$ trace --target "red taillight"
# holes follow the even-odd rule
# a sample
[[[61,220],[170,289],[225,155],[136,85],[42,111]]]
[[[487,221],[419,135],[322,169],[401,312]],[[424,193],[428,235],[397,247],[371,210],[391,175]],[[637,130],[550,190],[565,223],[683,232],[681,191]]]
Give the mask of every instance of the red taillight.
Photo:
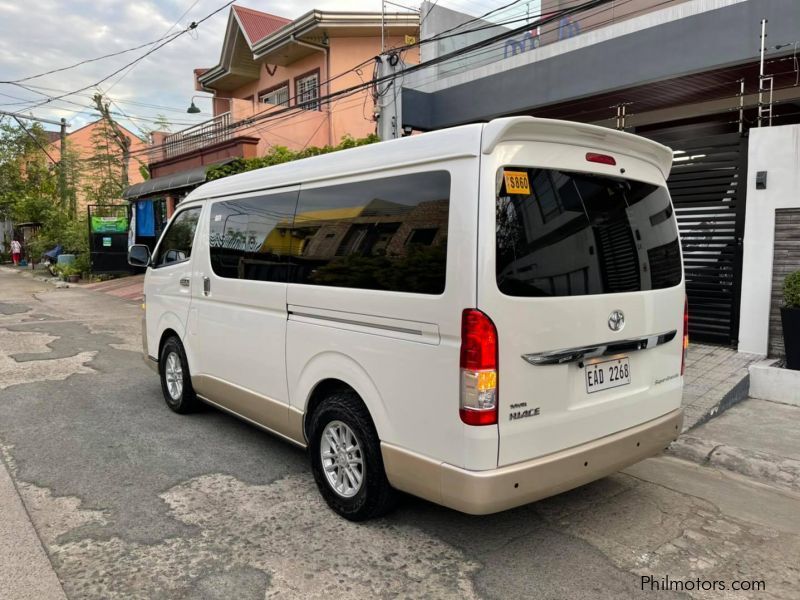
[[[586,161],[597,163],[615,166],[617,161],[612,156],[603,154],[595,153],[586,153]]]
[[[462,334],[460,364],[461,368],[474,370],[497,369],[497,333],[494,325],[487,315],[476,309],[465,309],[462,314]]]
[[[681,376],[683,376],[685,372],[686,357],[687,355],[689,343],[689,336],[688,329],[689,323],[688,302],[688,298],[685,300],[683,322],[683,338],[682,342],[683,346],[681,367],[680,372]]]
[[[488,316],[476,309],[465,309],[462,314],[462,331],[460,361],[461,374],[460,393],[460,417],[463,422],[470,425],[491,425],[497,423],[498,343],[496,327]]]

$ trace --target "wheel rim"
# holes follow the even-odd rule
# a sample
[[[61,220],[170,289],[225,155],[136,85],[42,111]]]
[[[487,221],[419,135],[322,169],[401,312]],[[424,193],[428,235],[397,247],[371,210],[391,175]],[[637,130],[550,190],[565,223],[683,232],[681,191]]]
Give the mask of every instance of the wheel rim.
[[[183,373],[180,358],[175,352],[171,352],[167,357],[165,365],[165,378],[169,395],[174,400],[180,400],[183,388]]]
[[[340,421],[332,421],[325,428],[322,433],[320,448],[322,467],[329,485],[339,495],[346,498],[354,497],[361,489],[364,479],[364,466],[363,455],[359,440],[349,426]]]

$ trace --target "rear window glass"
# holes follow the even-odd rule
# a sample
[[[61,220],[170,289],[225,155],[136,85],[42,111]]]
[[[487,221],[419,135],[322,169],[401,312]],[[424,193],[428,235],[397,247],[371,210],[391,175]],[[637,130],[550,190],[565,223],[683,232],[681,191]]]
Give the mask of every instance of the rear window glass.
[[[500,291],[510,296],[570,296],[641,291],[671,287],[679,284],[682,278],[678,233],[667,188],[636,181],[574,172],[520,167],[506,167],[498,171],[496,189],[496,278]]]

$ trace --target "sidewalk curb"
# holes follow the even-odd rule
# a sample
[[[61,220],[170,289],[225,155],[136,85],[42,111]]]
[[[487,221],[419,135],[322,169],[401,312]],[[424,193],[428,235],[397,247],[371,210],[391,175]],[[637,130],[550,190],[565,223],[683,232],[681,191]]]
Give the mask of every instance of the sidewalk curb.
[[[800,461],[760,451],[739,448],[723,444],[718,444],[712,440],[705,440],[689,435],[683,435],[668,447],[667,454],[705,466],[710,466],[733,472],[788,491],[800,492]]]
[[[12,475],[4,460],[0,456],[0,505],[3,509],[3,519],[0,523],[0,587],[4,600],[66,600],[66,595],[45,547],[32,521]]]
[[[52,285],[57,289],[64,289],[72,287],[69,283],[62,281],[55,277],[49,276],[44,276],[32,271],[15,269],[9,268],[4,266],[0,266],[0,272],[3,272],[11,274],[18,274],[23,277],[44,283],[48,283]]]
[[[688,433],[712,419],[719,416],[733,406],[741,402],[749,397],[750,381],[750,376],[748,373],[738,382],[724,395],[720,401],[711,407],[695,422],[683,430],[683,434]]]

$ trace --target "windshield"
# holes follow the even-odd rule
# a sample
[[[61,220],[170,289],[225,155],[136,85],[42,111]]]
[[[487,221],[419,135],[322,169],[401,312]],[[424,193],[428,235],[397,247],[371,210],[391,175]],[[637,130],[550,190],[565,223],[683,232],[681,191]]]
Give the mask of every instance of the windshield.
[[[678,233],[668,192],[665,187],[636,181],[582,173],[521,167],[505,167],[498,171],[496,190],[496,273],[498,288],[505,294],[513,296],[569,296],[643,291],[671,287],[680,284],[682,277]]]

